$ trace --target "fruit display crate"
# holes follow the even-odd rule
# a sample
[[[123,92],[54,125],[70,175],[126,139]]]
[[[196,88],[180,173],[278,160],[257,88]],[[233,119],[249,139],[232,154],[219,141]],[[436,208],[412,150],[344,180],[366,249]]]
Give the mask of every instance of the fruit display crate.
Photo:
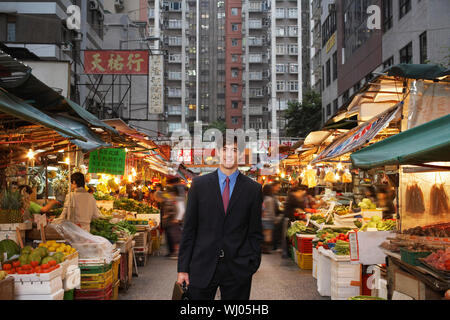
[[[413,251],[407,250],[403,248],[400,248],[401,260],[404,262],[414,266],[420,266],[422,262],[418,259],[420,258],[424,258],[431,254],[431,252],[429,251]]]
[[[312,253],[299,253],[298,261],[298,265],[301,269],[306,270],[312,270],[312,261],[313,263]]]
[[[15,295],[14,300],[63,300],[64,296],[64,290],[62,289],[50,295],[40,294],[35,294],[37,295],[32,294],[22,295]]]
[[[120,254],[114,261],[113,259],[112,266],[113,282],[116,282],[119,278],[119,269],[121,257]]]
[[[112,294],[111,300],[118,300],[118,298],[120,282],[118,279],[113,285]]]
[[[302,253],[312,253],[312,242],[315,235],[310,236],[308,235],[303,235],[297,234],[296,237],[297,246],[297,250]]]
[[[72,290],[68,290],[64,292],[64,295],[63,300],[74,300],[74,290],[76,289],[70,289]]]
[[[76,289],[75,292],[74,296],[74,300],[110,300],[112,295],[113,287],[111,282],[109,285],[103,288],[99,289]]]
[[[140,232],[136,233],[134,240],[135,242],[135,247],[147,247],[148,240],[149,236],[149,232],[147,231],[142,231],[144,232]]]
[[[104,273],[112,269],[112,264],[84,264],[80,263],[79,266],[80,270],[82,275]]]
[[[105,273],[95,275],[91,274],[90,274],[88,278],[85,278],[82,274],[81,277],[81,286],[80,284],[81,289],[99,289],[97,290],[103,289],[109,286],[112,282],[112,271],[111,269]],[[89,279],[90,280],[85,280],[85,279]]]

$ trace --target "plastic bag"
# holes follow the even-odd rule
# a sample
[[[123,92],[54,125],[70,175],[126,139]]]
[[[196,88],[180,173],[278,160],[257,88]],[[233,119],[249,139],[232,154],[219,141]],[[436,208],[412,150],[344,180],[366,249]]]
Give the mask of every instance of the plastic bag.
[[[407,212],[416,213],[423,213],[425,210],[424,203],[424,199],[422,191],[419,186],[415,183],[413,184],[408,186],[406,192],[406,210]]]
[[[93,235],[79,227],[73,223],[65,220],[58,224],[50,224],[54,229],[78,251],[80,259],[97,259],[106,260],[106,264],[111,262],[114,248],[112,244],[108,240],[103,237]]]
[[[342,182],[345,183],[351,183],[352,181],[352,177],[351,173],[347,172],[345,172],[342,177]]]
[[[434,215],[445,214],[449,213],[448,201],[448,197],[444,189],[444,188],[443,184],[440,185],[434,184],[431,189],[430,194],[430,213]]]
[[[334,183],[335,181],[335,173],[334,175],[333,171],[330,170],[326,173],[325,178],[325,182]]]

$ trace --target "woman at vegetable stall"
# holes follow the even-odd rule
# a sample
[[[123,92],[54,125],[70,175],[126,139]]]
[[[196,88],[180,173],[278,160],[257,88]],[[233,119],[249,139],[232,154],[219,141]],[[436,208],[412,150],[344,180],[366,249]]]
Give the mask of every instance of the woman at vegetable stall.
[[[85,178],[83,174],[79,172],[71,174],[72,188],[72,192],[66,196],[63,210],[60,216],[52,222],[54,223],[58,223],[64,220],[70,221],[79,226],[83,229],[89,232],[90,230],[90,224],[92,220],[100,217],[100,213],[94,196],[86,191],[85,186]]]
[[[52,200],[48,201],[46,205],[42,206],[35,202],[31,200],[33,194],[33,190],[30,186],[26,185],[21,185],[18,189],[22,195],[24,200],[24,210],[25,208],[24,216],[24,220],[30,219],[32,214],[41,214],[45,213],[49,211],[54,207],[60,204],[60,202],[56,200]]]

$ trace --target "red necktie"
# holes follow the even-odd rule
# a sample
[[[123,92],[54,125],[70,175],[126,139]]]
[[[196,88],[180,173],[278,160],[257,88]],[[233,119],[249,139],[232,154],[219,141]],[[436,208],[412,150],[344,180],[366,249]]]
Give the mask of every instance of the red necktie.
[[[222,194],[223,203],[225,212],[226,214],[227,210],[227,209],[229,201],[229,177],[226,177],[226,184]]]

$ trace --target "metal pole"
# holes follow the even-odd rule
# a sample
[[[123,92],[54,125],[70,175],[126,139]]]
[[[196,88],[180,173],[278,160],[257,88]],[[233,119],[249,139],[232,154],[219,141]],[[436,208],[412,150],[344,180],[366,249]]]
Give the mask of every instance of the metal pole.
[[[196,26],[196,122],[200,121],[199,120],[199,47],[200,39],[199,41],[200,27],[200,1],[196,1],[196,21],[197,19]]]

